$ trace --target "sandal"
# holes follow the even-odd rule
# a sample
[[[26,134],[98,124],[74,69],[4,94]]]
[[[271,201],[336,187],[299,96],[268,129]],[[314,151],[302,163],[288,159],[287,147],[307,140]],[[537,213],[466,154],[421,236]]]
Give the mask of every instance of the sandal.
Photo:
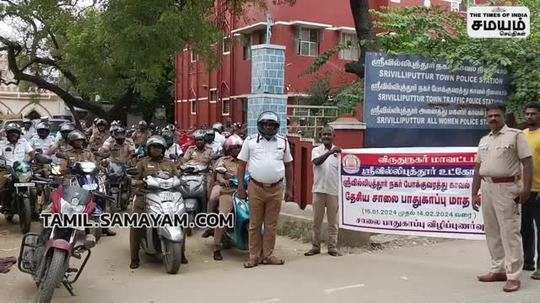
[[[259,263],[255,260],[250,260],[248,261],[243,263],[244,268],[252,268],[257,266],[258,264]]]
[[[282,259],[280,259],[274,256],[264,259],[261,263],[264,265],[282,265],[286,262]]]

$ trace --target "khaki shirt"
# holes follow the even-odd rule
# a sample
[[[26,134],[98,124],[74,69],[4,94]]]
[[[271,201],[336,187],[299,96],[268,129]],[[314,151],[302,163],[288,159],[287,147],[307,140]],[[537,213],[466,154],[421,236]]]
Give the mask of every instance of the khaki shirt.
[[[93,150],[98,150],[110,136],[109,132],[107,131],[101,132],[97,131],[92,134],[92,135],[89,140],[89,147]]]
[[[223,174],[216,172],[216,180],[218,184],[223,185],[229,183],[229,179],[228,179],[231,175],[236,176],[238,169],[239,161],[234,159],[232,156],[225,156],[220,158],[216,161],[215,168],[224,167],[227,171],[227,177]],[[235,191],[232,189],[228,189],[222,185],[220,194],[230,194]]]
[[[137,172],[136,179],[142,180],[146,177],[157,173],[163,171],[171,173],[175,175],[178,173],[176,166],[173,162],[162,158],[154,161],[151,157],[146,157],[138,162],[136,166]]]
[[[141,131],[138,130],[134,132],[131,137],[137,147],[146,144],[147,140],[151,135],[151,133],[149,130],[141,132]]]
[[[78,162],[96,162],[96,160],[94,154],[89,151],[85,149],[81,149],[79,150],[72,148],[66,152],[65,151],[65,155],[67,159],[67,163],[68,167]]]
[[[185,164],[192,163],[198,164],[209,165],[213,155],[213,151],[210,147],[206,146],[205,147],[203,151],[198,150],[196,146],[190,146],[186,151],[183,157],[183,161]]]
[[[521,174],[521,165],[520,160],[529,157],[532,155],[525,136],[521,130],[510,128],[505,125],[498,133],[491,132],[482,138],[479,143],[477,161],[480,165],[479,174],[486,177],[502,177],[517,176]]]
[[[108,156],[110,160],[114,162],[127,164],[132,156],[135,152],[135,146],[132,140],[128,138],[125,139],[123,144],[119,145],[114,138],[108,138],[104,143],[99,150],[99,152],[104,154]]]

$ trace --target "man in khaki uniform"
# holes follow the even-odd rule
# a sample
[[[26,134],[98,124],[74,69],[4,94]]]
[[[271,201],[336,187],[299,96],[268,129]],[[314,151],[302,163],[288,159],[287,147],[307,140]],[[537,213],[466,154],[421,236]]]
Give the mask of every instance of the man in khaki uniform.
[[[141,146],[145,146],[146,144],[147,139],[152,135],[150,131],[148,130],[148,126],[146,122],[144,121],[140,121],[138,125],[138,129],[133,133],[131,137],[137,149]]]
[[[487,119],[491,132],[480,140],[478,151],[477,161],[474,172],[472,194],[473,208],[477,209],[481,203],[487,242],[491,257],[491,268],[488,274],[478,276],[478,280],[483,282],[507,281],[503,289],[506,292],[518,291],[521,285],[520,276],[524,262],[523,257],[522,239],[520,231],[521,225],[521,204],[527,201],[531,192],[532,170],[532,161],[530,148],[522,131],[507,127],[504,122],[505,106],[501,104],[493,104],[487,107]],[[478,193],[481,186],[481,199]]]
[[[171,161],[163,157],[166,149],[166,141],[160,136],[151,136],[147,141],[146,145],[148,154],[148,156],[137,163],[137,174],[134,179],[133,184],[139,187],[133,205],[133,213],[143,213],[145,210],[145,198],[142,189],[144,185],[142,181],[145,177],[155,174],[162,171],[177,175],[176,165]],[[138,268],[140,264],[139,252],[141,239],[143,235],[144,230],[139,228],[130,228],[130,247],[131,259],[130,268],[133,269]],[[182,263],[185,264],[188,262],[183,252],[182,259]]]
[[[247,164],[251,178],[248,188],[247,196],[249,196],[251,214],[249,228],[249,260],[243,264],[245,268],[251,268],[256,266],[260,263],[267,265],[283,265],[285,261],[273,255],[274,251],[278,219],[284,195],[284,181],[286,181],[286,187],[285,199],[289,200],[292,195],[292,158],[288,141],[285,137],[277,134],[280,126],[279,119],[276,113],[268,111],[261,114],[258,119],[257,124],[259,133],[248,137],[244,143],[238,157],[241,161],[238,170],[239,187],[237,193],[240,198],[246,198],[246,191],[244,187],[244,181]],[[261,231],[264,222],[264,235]]]
[[[188,148],[185,153],[183,157],[183,164],[198,164],[209,165],[212,158],[213,152],[211,148],[206,145],[205,138],[205,134],[203,130],[198,130],[193,133],[196,145]]]
[[[91,136],[89,140],[89,147],[92,152],[96,152],[110,136],[109,132],[107,129],[107,122],[103,119],[99,119],[96,124],[97,128],[96,129]]]
[[[219,187],[219,193],[218,200],[219,198],[218,211],[222,214],[229,214],[233,208],[233,200],[232,195],[236,189],[230,188],[230,178],[236,177],[240,160],[236,159],[242,147],[243,141],[238,135],[233,135],[226,139],[224,146],[226,155],[218,159],[215,166],[216,170],[215,182]],[[213,258],[218,261],[222,260],[221,250],[222,238],[226,228],[220,227],[222,228],[216,228],[214,236],[214,249]],[[210,212],[211,210],[212,206],[208,206]]]
[[[125,129],[121,127],[117,127],[111,132],[111,137],[107,139],[101,147],[100,146],[99,152],[102,156],[107,157],[112,161],[116,163],[128,164],[135,153],[135,146],[132,140],[126,137],[126,133]]]

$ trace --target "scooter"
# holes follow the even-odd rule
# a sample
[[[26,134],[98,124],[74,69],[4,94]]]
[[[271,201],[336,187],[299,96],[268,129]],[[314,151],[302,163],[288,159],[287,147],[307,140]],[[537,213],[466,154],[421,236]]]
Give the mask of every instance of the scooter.
[[[91,254],[90,250],[95,244],[95,240],[87,237],[84,227],[55,227],[49,228],[44,228],[40,234],[28,233],[23,237],[18,262],[18,267],[21,271],[32,275],[38,287],[36,302],[47,303],[51,301],[55,290],[61,283],[73,297],[73,285],[79,278]],[[65,187],[61,186],[51,194],[52,206],[50,211],[54,214],[83,214],[91,215],[94,211],[96,206],[91,192],[78,186],[69,186]],[[83,261],[74,267],[70,266],[72,257]]]
[[[130,189],[129,182],[129,178],[127,174],[127,168],[125,164],[110,161],[107,169],[105,186],[106,188],[106,193],[114,199],[111,205],[111,211],[114,213],[128,209],[127,208],[127,204],[129,203]]]
[[[225,229],[224,238],[224,247],[230,247],[231,245],[241,250],[245,250],[249,249],[248,242],[249,237],[248,234],[250,215],[250,206],[248,198],[244,199],[239,198],[235,190],[232,196],[233,200],[233,210],[234,224],[233,228],[229,228]],[[237,176],[227,175],[229,179],[231,189],[237,189],[239,184]],[[222,167],[219,167],[215,169],[217,173],[226,174],[226,169]],[[246,174],[244,183],[246,190],[250,179],[250,175]]]
[[[37,198],[36,184],[32,182],[33,176],[32,168],[29,162],[24,161],[20,162],[13,162],[13,167],[8,167],[9,174],[13,180],[13,186],[11,202],[8,208],[4,210],[9,221],[13,219],[13,215],[17,214],[19,219],[19,225],[23,234],[29,232],[32,220],[36,213],[35,210],[35,205]]]
[[[182,195],[186,206],[186,210],[189,215],[189,223],[193,222],[196,214],[201,213],[205,213],[207,210],[207,178],[206,174],[208,170],[208,167],[204,165],[184,165],[182,168],[181,180],[184,185],[182,188]],[[186,232],[189,237],[192,233],[192,229],[187,227]]]
[[[158,174],[145,177],[144,181],[147,190],[145,197],[146,210],[149,215],[165,215],[181,217],[187,210],[180,191],[181,183],[180,179],[177,177],[165,172],[159,172]],[[161,227],[146,228],[144,232],[144,236],[141,241],[141,247],[145,253],[156,256],[161,256],[167,273],[172,274],[176,274],[179,270],[185,249],[185,240],[184,231],[182,226],[159,226]]]

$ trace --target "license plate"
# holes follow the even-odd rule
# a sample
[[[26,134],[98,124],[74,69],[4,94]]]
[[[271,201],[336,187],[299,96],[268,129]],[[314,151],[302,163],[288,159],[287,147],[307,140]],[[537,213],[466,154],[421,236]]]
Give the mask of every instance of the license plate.
[[[17,187],[35,187],[35,183],[30,182],[28,183],[14,183],[14,186]]]

